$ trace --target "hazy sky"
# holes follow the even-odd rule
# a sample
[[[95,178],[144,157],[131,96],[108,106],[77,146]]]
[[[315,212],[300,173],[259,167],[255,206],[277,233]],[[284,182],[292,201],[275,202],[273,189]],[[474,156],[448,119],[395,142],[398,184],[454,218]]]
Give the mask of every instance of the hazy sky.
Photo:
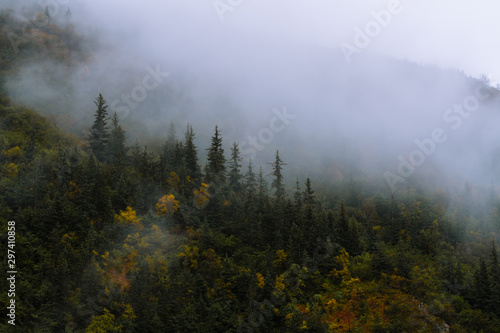
[[[493,83],[500,82],[500,45],[497,41],[500,22],[494,15],[500,6],[492,1],[378,0],[374,1],[336,0],[299,1],[295,0],[254,1],[244,0],[153,0],[135,1],[109,0],[50,0],[52,14],[62,20],[67,4],[73,13],[72,20],[81,33],[89,35],[95,49],[92,59],[86,66],[77,65],[74,73],[52,81],[46,72],[57,72],[57,65],[34,64],[9,81],[10,92],[22,102],[51,101],[57,98],[69,101],[66,111],[72,112],[79,121],[72,122],[85,129],[92,118],[93,100],[98,93],[103,93],[111,106],[111,111],[117,112],[132,137],[150,136],[163,137],[170,122],[183,126],[189,122],[198,130],[199,147],[207,147],[213,126],[219,125],[227,142],[237,141],[244,152],[252,145],[250,138],[266,132],[276,115],[275,109],[286,109],[296,117],[284,131],[275,134],[259,152],[258,163],[269,161],[277,148],[290,161],[308,155],[319,165],[329,165],[329,157],[353,165],[375,169],[380,178],[387,171],[396,172],[402,157],[408,159],[417,147],[415,141],[427,140],[436,128],[442,128],[448,138],[418,171],[432,173],[431,181],[454,170],[466,178],[488,183],[493,179],[500,183],[500,134],[495,126],[500,120],[496,103],[483,103],[475,116],[463,115],[464,126],[457,130],[451,127],[450,109],[462,104],[479,84],[454,71],[440,71],[431,66],[419,66],[412,63],[436,65],[460,70],[471,76],[489,75]],[[157,86],[147,92],[141,86],[152,70],[173,75],[160,77]],[[385,55],[414,62],[397,61],[375,55]],[[130,105],[131,95],[144,90]],[[63,87],[53,86],[51,82],[63,82]],[[23,5],[12,0],[15,6]]]
[[[106,2],[94,0],[87,1],[73,0],[68,4],[75,11],[91,10],[93,23],[104,24],[114,30],[139,36],[151,46],[156,45],[159,53],[165,51],[162,46],[166,39],[171,40],[177,35],[187,47],[191,43],[201,44],[216,54],[218,45],[224,46],[239,35],[246,39],[245,32],[270,39],[279,38],[316,43],[340,50],[339,44],[343,42],[353,45],[356,35],[355,28],[366,29],[374,19],[373,13],[393,8],[389,24],[374,33],[369,46],[360,51],[386,54],[419,62],[460,69],[473,76],[478,76],[483,73],[488,74],[493,82],[500,82],[499,41],[500,22],[497,17],[500,4],[494,0],[475,1],[439,0],[400,0],[363,1],[329,0],[304,1],[288,0],[258,1],[240,0],[167,1],[163,0],[130,1],[111,0]],[[79,17],[79,13],[74,13],[75,20]]]

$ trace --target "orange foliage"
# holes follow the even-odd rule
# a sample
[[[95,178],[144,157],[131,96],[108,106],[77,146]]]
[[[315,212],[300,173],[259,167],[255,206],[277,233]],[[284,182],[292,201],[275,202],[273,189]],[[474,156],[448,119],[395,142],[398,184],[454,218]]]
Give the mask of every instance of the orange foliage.
[[[115,214],[114,218],[119,224],[128,225],[132,225],[138,227],[141,231],[143,227],[143,226],[140,220],[141,219],[136,216],[136,212],[131,208],[133,207],[127,207],[125,211],[120,211],[120,214]]]
[[[175,200],[175,199],[174,195],[170,194],[171,195],[166,195],[159,199],[158,203],[156,205],[156,211],[158,215],[163,216],[167,215],[168,214],[172,214],[178,209],[179,205],[179,201]]]
[[[208,192],[209,185],[205,183],[202,183],[199,190],[195,190],[193,191],[195,204],[198,208],[202,208],[207,204],[210,197],[210,195]]]

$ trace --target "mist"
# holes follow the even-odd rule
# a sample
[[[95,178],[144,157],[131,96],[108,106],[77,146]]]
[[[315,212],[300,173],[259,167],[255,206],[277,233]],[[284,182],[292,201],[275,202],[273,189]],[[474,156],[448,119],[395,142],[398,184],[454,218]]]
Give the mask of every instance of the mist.
[[[369,4],[323,1],[307,4],[296,1],[276,1],[269,3],[209,1],[199,4],[149,0],[142,3],[106,1],[55,1],[48,10],[60,21],[69,7],[73,26],[87,41],[88,59],[75,61],[70,68],[51,60],[31,64],[7,77],[6,89],[17,102],[35,107],[54,119],[57,124],[83,138],[92,120],[95,97],[102,92],[112,111],[118,114],[131,144],[138,138],[141,144],[165,139],[170,122],[175,123],[180,138],[187,123],[193,125],[202,159],[216,124],[221,129],[227,152],[232,141],[239,143],[243,157],[265,167],[277,150],[288,165],[287,172],[294,177],[311,177],[328,184],[345,180],[350,172],[384,181],[388,192],[424,181],[430,186],[456,190],[451,184],[471,183],[484,186],[499,182],[499,133],[494,129],[498,116],[498,91],[493,87],[500,78],[500,69],[496,60],[498,51],[493,42],[497,24],[492,14],[497,4],[489,1],[478,4],[465,4],[447,1],[436,4],[429,1],[374,1]],[[18,16],[22,16],[24,1],[10,4]],[[453,106],[468,104],[473,111],[458,112]],[[49,110],[42,107],[55,100],[58,106]]]

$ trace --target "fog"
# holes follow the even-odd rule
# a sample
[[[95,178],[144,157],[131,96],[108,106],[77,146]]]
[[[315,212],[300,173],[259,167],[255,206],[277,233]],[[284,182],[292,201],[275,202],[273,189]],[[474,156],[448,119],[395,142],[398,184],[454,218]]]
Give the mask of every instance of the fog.
[[[499,119],[497,90],[493,88],[500,79],[499,48],[495,38],[500,24],[494,15],[499,6],[496,2],[418,1],[316,1],[312,4],[299,1],[258,2],[241,0],[192,2],[149,0],[143,2],[57,0],[46,2],[53,17],[61,19],[69,6],[76,31],[89,39],[90,58],[67,69],[54,61],[29,64],[8,78],[7,89],[16,101],[42,109],[60,126],[83,136],[92,120],[95,96],[102,92],[112,111],[118,112],[131,144],[138,138],[144,143],[165,139],[170,122],[176,123],[179,138],[188,122],[193,125],[202,157],[216,123],[221,128],[227,152],[232,141],[239,142],[244,158],[266,166],[278,148],[290,175],[305,177],[332,184],[343,180],[351,173],[384,181],[387,192],[416,183],[455,190],[466,182],[485,186],[500,183],[500,135],[495,125]],[[10,3],[20,17],[25,2]]]

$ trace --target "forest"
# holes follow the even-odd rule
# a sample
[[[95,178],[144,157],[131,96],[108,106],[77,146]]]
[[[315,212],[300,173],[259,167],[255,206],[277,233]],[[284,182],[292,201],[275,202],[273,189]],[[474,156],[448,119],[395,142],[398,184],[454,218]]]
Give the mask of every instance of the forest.
[[[7,322],[9,280],[3,278],[0,283],[3,311],[0,332],[465,332],[500,332],[500,270],[499,255],[500,201],[494,187],[484,188],[467,183],[457,195],[432,187],[410,186],[391,193],[371,176],[362,177],[354,165],[343,164],[341,180],[332,183],[314,182],[322,176],[286,178],[294,160],[303,158],[301,151],[281,150],[269,143],[273,158],[260,165],[243,157],[239,144],[225,139],[228,124],[200,129],[189,123],[167,125],[161,134],[144,141],[129,134],[137,130],[127,127],[117,113],[110,110],[106,95],[99,93],[91,102],[84,134],[72,132],[69,115],[44,115],[44,110],[60,107],[48,105],[26,106],[16,102],[5,87],[6,77],[31,62],[49,58],[72,65],[90,60],[94,46],[67,23],[66,27],[53,23],[27,31],[8,11],[0,15],[1,40],[0,101],[0,205],[2,273],[8,272],[7,245],[9,221],[15,221],[15,250],[16,268],[15,326]],[[19,50],[12,49],[8,32],[38,35],[17,44]],[[209,138],[201,146],[197,133]]]

